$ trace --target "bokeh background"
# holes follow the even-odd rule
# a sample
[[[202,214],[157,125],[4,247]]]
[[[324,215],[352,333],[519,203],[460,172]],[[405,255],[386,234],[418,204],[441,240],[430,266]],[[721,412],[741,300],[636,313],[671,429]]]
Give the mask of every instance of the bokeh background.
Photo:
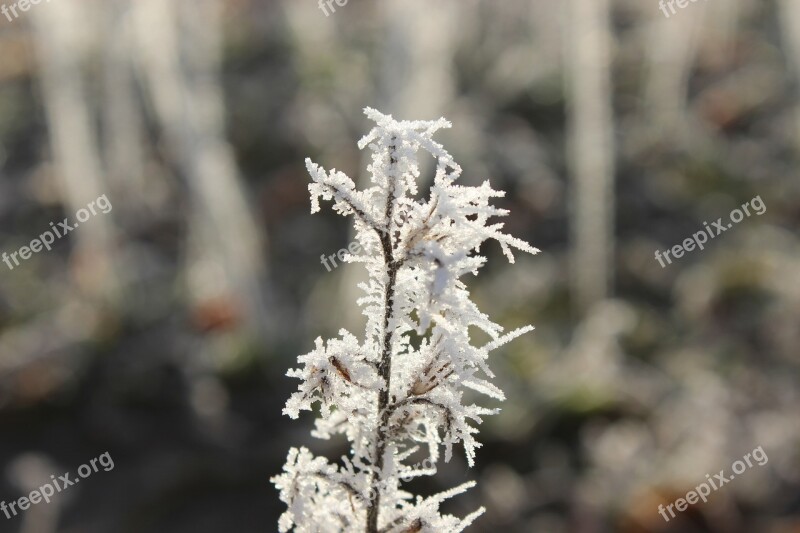
[[[280,470],[289,446],[305,445],[334,459],[346,453],[345,442],[310,439],[311,417],[291,422],[280,410],[297,383],[283,375],[319,336],[364,323],[354,305],[359,268],[351,264],[328,271],[319,261],[350,243],[348,221],[327,211],[310,216],[304,157],[365,180],[366,163],[354,142],[371,127],[360,110],[367,105],[408,120],[447,117],[455,126],[438,136],[464,169],[463,182],[505,189],[508,231],[543,250],[508,266],[496,246],[484,246],[490,265],[470,283],[481,309],[509,328],[532,322],[538,329],[495,352],[492,365],[509,400],[482,427],[476,468],[469,471],[460,456],[412,489],[427,494],[476,478],[478,487],[452,501],[447,510],[462,515],[483,504],[489,511],[470,530],[548,533],[655,532],[800,533],[800,182],[797,171],[800,136],[800,1],[714,0],[692,3],[667,19],[655,0],[351,0],[326,16],[313,0],[55,0],[33,6],[11,22],[0,16],[0,252],[11,253],[104,193],[114,207],[11,271],[0,262],[0,500],[11,501],[108,450],[116,466],[9,521],[0,514],[0,533],[272,532],[283,507],[268,479]],[[667,524],[656,511],[760,445],[769,458]],[[757,195],[768,208],[664,268],[653,257]]]

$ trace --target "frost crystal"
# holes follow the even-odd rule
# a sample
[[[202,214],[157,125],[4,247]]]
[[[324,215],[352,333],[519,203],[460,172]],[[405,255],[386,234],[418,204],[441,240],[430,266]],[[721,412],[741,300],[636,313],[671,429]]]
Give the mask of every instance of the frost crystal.
[[[316,532],[366,531],[370,533],[431,532],[460,532],[484,511],[480,509],[462,519],[439,513],[439,503],[473,486],[471,482],[429,498],[415,497],[399,488],[402,480],[436,473],[433,469],[416,466],[426,461],[408,459],[423,446],[431,465],[437,462],[441,446],[445,451],[445,462],[451,460],[453,444],[462,444],[470,467],[474,464],[475,450],[481,445],[474,439],[481,417],[497,411],[462,403],[465,387],[502,401],[503,393],[487,379],[494,377],[486,362],[490,351],[532,329],[529,325],[506,334],[474,305],[461,278],[466,273],[476,274],[486,259],[476,253],[485,239],[497,240],[508,259],[513,262],[512,248],[535,254],[539,250],[502,232],[502,224],[488,222],[490,217],[506,215],[507,211],[488,205],[491,198],[505,195],[485,182],[477,188],[454,184],[462,171],[445,149],[431,138],[438,129],[451,127],[448,121],[397,121],[368,107],[364,113],[378,125],[358,143],[372,150],[371,187],[360,191],[343,172],[326,170],[306,159],[313,182],[309,186],[313,214],[320,209],[319,200],[333,201],[336,213],[353,216],[357,238],[365,253],[347,260],[365,264],[370,280],[361,285],[365,295],[358,300],[368,321],[363,343],[343,329],[338,339],[316,340],[314,351],[297,358],[302,367],[287,373],[303,382],[287,402],[284,413],[293,418],[319,402],[320,414],[313,436],[325,439],[342,432],[352,444],[351,454],[337,467],[303,449],[291,448],[283,473],[272,478],[288,508],[279,521],[279,531]],[[417,154],[422,149],[436,159],[436,173],[427,199],[418,199],[417,180],[420,173]],[[470,344],[469,327],[480,328],[494,340],[481,347]]]

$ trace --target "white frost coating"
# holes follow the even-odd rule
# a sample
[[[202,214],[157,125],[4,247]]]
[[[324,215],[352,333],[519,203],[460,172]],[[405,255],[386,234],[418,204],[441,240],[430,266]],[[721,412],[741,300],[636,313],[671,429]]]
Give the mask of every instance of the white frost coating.
[[[474,439],[481,417],[498,411],[461,402],[465,387],[499,400],[505,399],[501,390],[487,380],[493,376],[486,362],[489,352],[533,328],[529,326],[504,334],[503,329],[478,310],[460,278],[467,273],[476,274],[486,259],[476,253],[485,239],[497,240],[508,259],[513,262],[512,248],[534,254],[539,250],[502,232],[502,224],[488,223],[489,217],[506,215],[506,211],[488,205],[491,198],[504,196],[486,183],[474,188],[454,184],[462,171],[443,147],[431,138],[438,129],[451,127],[448,121],[398,121],[367,107],[365,114],[378,124],[358,144],[372,150],[371,187],[358,191],[353,181],[341,171],[327,171],[309,160],[305,161],[313,182],[309,186],[313,214],[320,209],[319,200],[333,201],[335,212],[352,216],[363,255],[346,260],[365,264],[370,280],[360,286],[366,295],[358,300],[368,321],[363,342],[343,329],[335,340],[316,339],[314,350],[298,358],[301,368],[290,370],[287,375],[303,380],[283,411],[293,419],[319,402],[321,416],[312,435],[324,439],[343,433],[351,443],[351,454],[337,467],[303,449],[291,448],[283,473],[272,478],[288,508],[279,521],[279,531],[316,532],[358,531],[454,533],[462,531],[483,512],[482,508],[462,519],[439,513],[441,502],[474,486],[471,482],[428,498],[414,497],[400,488],[401,481],[435,473],[435,469],[418,465],[436,465],[442,445],[448,462],[455,444],[462,444],[470,467],[480,444]],[[436,159],[436,174],[427,199],[417,199],[418,150],[429,152]],[[481,348],[471,345],[468,330],[473,325],[494,339]],[[429,463],[415,449],[422,444]]]

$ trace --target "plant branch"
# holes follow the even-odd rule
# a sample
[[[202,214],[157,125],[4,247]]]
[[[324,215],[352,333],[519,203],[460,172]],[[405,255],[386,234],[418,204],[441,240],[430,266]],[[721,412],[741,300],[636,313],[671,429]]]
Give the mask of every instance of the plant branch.
[[[385,292],[383,330],[383,350],[379,367],[379,374],[385,385],[378,395],[378,414],[380,420],[377,432],[377,439],[373,461],[374,470],[370,481],[373,497],[367,510],[367,533],[378,533],[378,518],[380,503],[380,474],[384,465],[383,457],[387,444],[386,431],[390,413],[388,409],[391,382],[392,336],[393,332],[390,328],[390,322],[393,315],[393,304],[396,279],[400,265],[394,261],[390,227],[392,222],[396,181],[397,176],[393,176],[397,163],[394,153],[396,149],[394,139],[389,148],[389,186],[385,211],[387,232],[380,234],[384,260],[387,269],[388,279]]]

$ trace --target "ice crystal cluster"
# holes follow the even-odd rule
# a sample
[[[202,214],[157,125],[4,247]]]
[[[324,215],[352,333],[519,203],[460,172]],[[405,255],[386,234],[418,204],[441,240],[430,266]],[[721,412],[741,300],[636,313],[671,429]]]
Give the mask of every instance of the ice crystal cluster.
[[[490,217],[506,215],[507,211],[489,205],[490,199],[505,195],[484,183],[476,188],[455,184],[461,170],[447,151],[431,137],[438,129],[451,127],[448,121],[398,121],[367,107],[365,114],[377,124],[358,144],[372,150],[370,187],[360,191],[346,174],[305,161],[313,182],[309,186],[313,214],[320,210],[320,199],[333,202],[334,211],[354,219],[356,236],[364,252],[346,260],[365,264],[370,280],[360,285],[365,295],[358,300],[368,321],[363,340],[342,329],[334,340],[317,339],[313,351],[298,358],[300,366],[286,374],[302,381],[283,411],[292,418],[320,404],[314,437],[325,439],[343,433],[351,444],[351,453],[337,466],[303,448],[291,448],[282,474],[272,478],[288,508],[279,521],[279,531],[317,532],[461,532],[483,512],[482,508],[461,519],[438,512],[441,502],[473,486],[470,482],[429,498],[415,497],[400,488],[401,481],[434,474],[441,448],[449,462],[454,444],[462,444],[471,467],[479,444],[474,438],[482,416],[498,411],[463,402],[463,392],[468,388],[500,401],[504,393],[489,381],[493,375],[486,362],[490,351],[533,328],[529,326],[504,334],[502,328],[477,309],[460,277],[468,273],[475,275],[486,259],[476,253],[487,238],[498,241],[509,261],[513,262],[512,247],[530,253],[539,252],[528,244],[501,232],[502,224],[489,222]],[[427,199],[418,197],[419,150],[432,154],[437,169]],[[493,338],[487,345],[475,346],[470,342],[469,327],[477,327]]]

